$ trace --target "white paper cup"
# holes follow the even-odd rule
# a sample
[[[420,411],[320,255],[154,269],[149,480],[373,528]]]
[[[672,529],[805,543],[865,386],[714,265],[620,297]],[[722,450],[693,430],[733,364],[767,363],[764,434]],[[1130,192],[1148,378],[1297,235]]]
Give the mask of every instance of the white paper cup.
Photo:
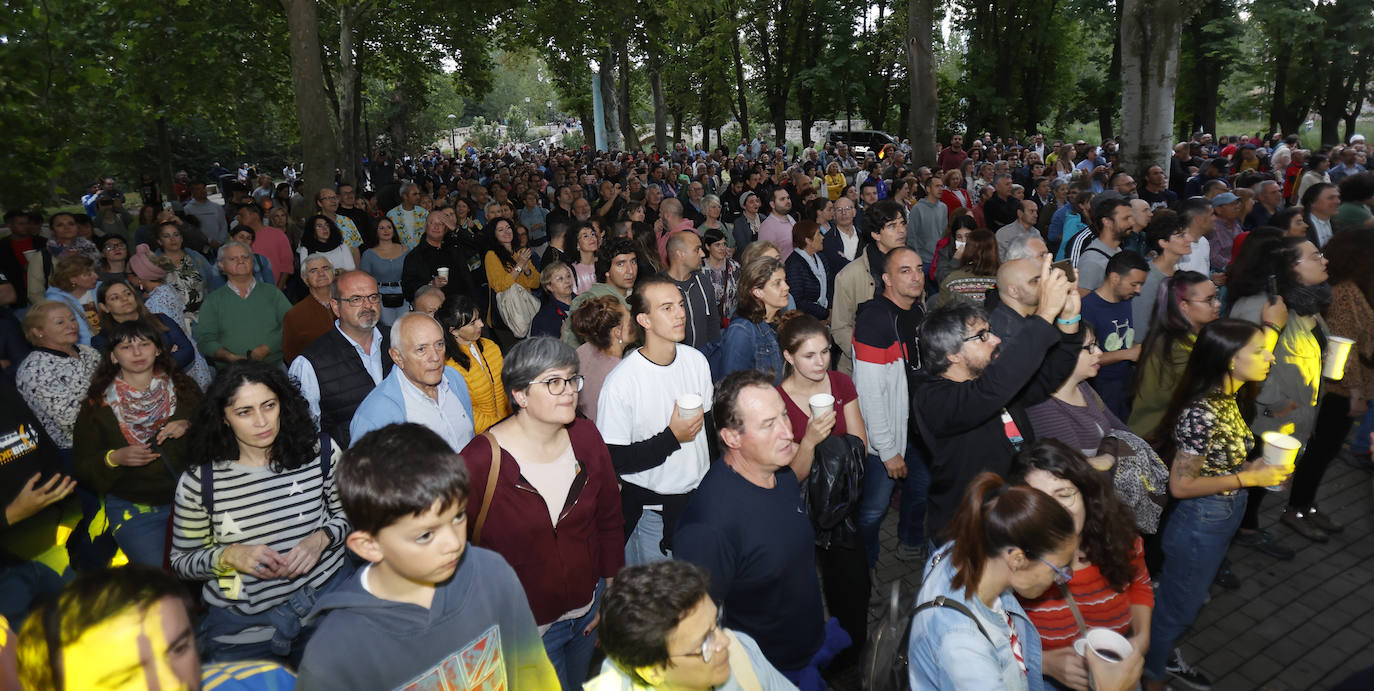
[[[691,418],[696,416],[701,410],[703,401],[702,397],[696,394],[687,393],[678,397],[677,402],[680,417],[685,418]]]
[[[810,397],[808,401],[811,412],[813,418],[819,417],[829,412],[833,411],[835,400],[831,394],[825,393],[819,393]]]
[[[1090,651],[1099,658],[1110,663],[1119,663],[1126,659],[1132,652],[1131,644],[1127,639],[1114,631],[1104,628],[1093,628],[1088,630],[1086,636],[1074,641],[1074,651],[1081,656],[1085,656]]]
[[[1285,467],[1291,470],[1295,465],[1297,456],[1302,446],[1300,441],[1289,435],[1276,432],[1265,432],[1261,436],[1264,445],[1262,455],[1264,462],[1269,465]],[[1265,487],[1270,491],[1279,491],[1282,485]]]
[[[439,267],[437,270],[437,276],[446,280],[449,278],[450,271],[449,267]]]
[[[1354,343],[1352,339],[1336,336],[1330,336],[1323,367],[1322,376],[1332,380],[1341,380],[1344,375],[1345,366]]]

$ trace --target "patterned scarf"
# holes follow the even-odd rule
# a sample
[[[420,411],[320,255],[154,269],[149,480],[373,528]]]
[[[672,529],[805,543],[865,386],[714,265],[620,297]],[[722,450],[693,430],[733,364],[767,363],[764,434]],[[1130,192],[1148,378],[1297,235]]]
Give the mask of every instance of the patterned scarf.
[[[155,374],[147,390],[138,391],[118,377],[106,390],[105,401],[114,414],[124,438],[132,445],[146,444],[152,441],[158,432],[175,411],[176,397],[170,377],[164,374]]]

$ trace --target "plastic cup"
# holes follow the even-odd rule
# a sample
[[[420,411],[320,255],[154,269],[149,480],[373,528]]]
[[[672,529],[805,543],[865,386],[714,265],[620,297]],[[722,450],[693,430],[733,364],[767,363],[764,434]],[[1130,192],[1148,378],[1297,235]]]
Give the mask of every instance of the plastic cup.
[[[1265,432],[1261,436],[1264,445],[1262,455],[1264,462],[1269,465],[1286,467],[1291,470],[1295,465],[1297,456],[1302,445],[1300,441],[1289,435],[1276,432]],[[1265,488],[1271,491],[1278,491],[1282,485],[1276,485]]]
[[[1104,628],[1093,628],[1088,630],[1086,636],[1075,641],[1074,646],[1075,652],[1081,656],[1085,656],[1090,651],[1099,658],[1110,663],[1119,663],[1126,659],[1132,652],[1131,644],[1127,639],[1114,631]]]
[[[444,279],[444,280],[448,280],[450,271],[449,267],[439,267],[437,270],[437,276]]]
[[[825,393],[820,393],[810,397],[808,401],[811,412],[813,418],[819,417],[834,410],[834,405],[835,399],[831,394]]]
[[[1323,367],[1322,376],[1332,380],[1341,380],[1344,375],[1345,366],[1354,343],[1352,339],[1331,335],[1328,339],[1328,345]]]
[[[685,418],[690,418],[694,417],[701,412],[702,405],[703,401],[702,397],[696,394],[687,393],[678,397],[677,402],[680,417]]]

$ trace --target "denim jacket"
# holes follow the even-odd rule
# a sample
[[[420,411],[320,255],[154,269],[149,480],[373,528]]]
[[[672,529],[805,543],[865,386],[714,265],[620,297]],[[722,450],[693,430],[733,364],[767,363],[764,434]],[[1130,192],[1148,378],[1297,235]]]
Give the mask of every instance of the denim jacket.
[[[755,369],[771,374],[776,385],[782,382],[783,361],[776,334],[773,327],[765,322],[754,323],[736,314],[723,335],[719,357],[720,369],[716,375],[717,379],[732,372],[749,369]]]
[[[932,608],[920,612],[913,618],[908,652],[910,685],[913,691],[924,689],[1024,689],[1042,691],[1046,688],[1042,676],[1042,649],[1038,633],[1010,589],[999,595],[1003,607],[1011,614],[1024,657],[1027,673],[1022,672],[1012,653],[1006,627],[985,627],[992,643],[980,633],[974,621],[962,613],[947,608]],[[952,542],[939,549],[927,566],[917,603],[925,603],[940,595],[959,602],[981,616],[995,621],[996,615],[976,597],[966,598],[963,590],[950,587],[954,571],[949,557]]]

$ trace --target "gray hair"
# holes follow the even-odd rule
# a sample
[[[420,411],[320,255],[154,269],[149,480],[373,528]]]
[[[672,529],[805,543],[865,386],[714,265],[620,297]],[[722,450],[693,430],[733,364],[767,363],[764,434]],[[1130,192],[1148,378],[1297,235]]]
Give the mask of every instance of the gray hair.
[[[995,184],[999,183],[1003,180],[1011,180],[1012,176],[1007,173],[999,173],[994,176],[993,183]]]
[[[442,293],[443,290],[431,284],[425,284],[416,289],[412,303],[413,304],[424,296],[434,292]]]
[[[399,352],[406,353],[408,343],[402,338],[403,328],[406,321],[417,318],[423,318],[434,324],[442,333],[444,330],[437,320],[433,317],[425,313],[412,311],[404,313],[393,322],[390,332],[390,340],[391,348],[395,349]]]
[[[1065,186],[1069,183],[1061,178],[1056,177],[1050,181],[1050,186],[1051,192]]]
[[[1009,245],[1005,256],[1000,263],[1004,264],[1008,262],[1020,259],[1034,259],[1036,255],[1029,246],[1030,242],[1037,240],[1044,240],[1037,234],[1031,233],[1017,236]]]
[[[418,192],[420,191],[419,185],[412,181],[407,181],[400,184],[399,194],[403,195],[412,189]]]
[[[575,376],[579,371],[579,360],[574,348],[553,337],[542,336],[527,339],[516,343],[505,355],[501,375],[503,384],[508,400],[514,400],[512,392],[527,389],[538,375],[550,369],[570,368]]]
[[[1260,195],[1264,192],[1266,185],[1273,185],[1277,188],[1279,186],[1278,182],[1272,179],[1265,179],[1258,182],[1251,187],[1251,189],[1256,196]]]
[[[248,252],[250,259],[253,257],[254,253],[250,246],[242,242],[234,240],[236,241],[230,241],[221,246],[219,252],[218,263],[222,264],[224,260],[225,251],[231,248],[237,247],[245,249]]]
[[[329,264],[332,270],[333,266],[332,260],[326,255],[322,253],[316,252],[308,255],[301,263],[301,269],[303,273],[308,271],[311,264],[317,262],[323,262]],[[230,245],[225,245],[226,247]]]
[[[940,375],[947,371],[951,364],[949,357],[960,352],[965,342],[969,324],[978,321],[987,321],[987,314],[982,308],[967,301],[957,300],[942,308],[938,308],[928,313],[920,328],[919,351],[923,367],[933,375]]]
[[[713,205],[721,205],[721,199],[716,195],[712,194],[708,194],[703,197],[703,202],[706,207]]]

